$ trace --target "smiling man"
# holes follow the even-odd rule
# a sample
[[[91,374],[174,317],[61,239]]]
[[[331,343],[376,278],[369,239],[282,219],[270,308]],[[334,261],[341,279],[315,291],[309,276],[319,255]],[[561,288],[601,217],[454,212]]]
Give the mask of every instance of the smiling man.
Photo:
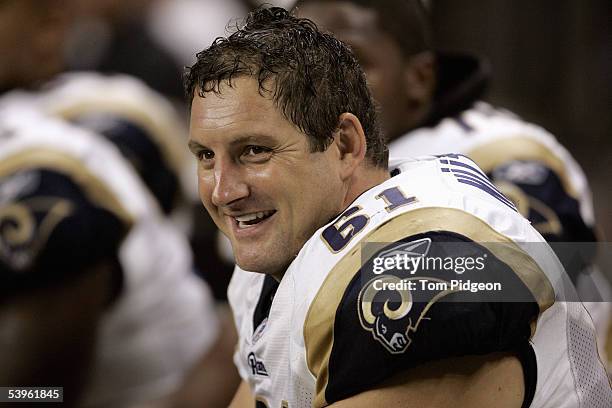
[[[200,193],[205,206],[219,227],[231,239],[237,263],[247,270],[264,271],[280,279],[285,269],[314,231],[340,213],[350,203],[346,200],[348,186],[343,181],[345,169],[337,165],[342,159],[340,150],[332,149],[313,153],[308,138],[280,112],[270,98],[262,97],[258,82],[248,76],[240,76],[234,80],[231,86],[221,83],[219,95],[214,93],[204,98],[197,97],[193,99],[191,129],[192,140],[190,146],[199,160]],[[386,170],[372,166],[366,170],[376,175],[369,184],[373,185],[387,177]],[[345,126],[351,126],[358,120],[347,113]],[[354,166],[353,157],[346,157],[344,167]]]
[[[222,94],[204,98],[194,98],[191,133],[193,137],[192,148],[200,160],[201,196],[205,205],[221,229],[232,241],[237,261],[249,270],[273,271],[280,278],[287,264],[282,255],[287,251],[287,257],[295,256],[305,241],[314,231],[314,226],[308,223],[313,217],[323,224],[337,209],[326,210],[322,215],[319,210],[324,208],[324,201],[316,196],[311,208],[299,208],[298,203],[303,203],[319,185],[319,180],[330,167],[323,154],[315,155],[312,165],[308,165],[306,160],[309,156],[308,141],[267,99],[260,96],[257,82],[248,77],[244,76],[236,79],[233,88],[222,85]],[[252,184],[241,181],[250,174],[254,177]],[[198,140],[202,140],[206,145],[200,145]]]
[[[333,37],[319,31],[311,21],[293,17],[283,9],[273,8],[252,12],[243,27],[200,53],[186,76],[186,91],[191,101],[190,148],[197,159],[200,198],[218,226],[230,238],[238,265],[227,293],[240,337],[234,360],[244,381],[231,407],[369,407],[376,406],[481,407],[574,407],[598,397],[605,404],[612,401],[610,385],[598,357],[592,324],[582,304],[556,301],[574,290],[552,250],[506,197],[499,193],[473,161],[461,155],[432,156],[397,164],[390,176],[387,172],[387,153],[363,72],[347,47]],[[461,272],[441,265],[409,271],[398,267],[374,273],[376,259],[397,254],[446,259],[485,258],[484,268]],[[446,286],[460,274],[464,282],[502,283],[503,290],[493,293],[475,293]],[[422,290],[408,284],[406,290],[396,288],[414,280],[433,283]],[[588,362],[588,371],[578,366],[579,360]]]

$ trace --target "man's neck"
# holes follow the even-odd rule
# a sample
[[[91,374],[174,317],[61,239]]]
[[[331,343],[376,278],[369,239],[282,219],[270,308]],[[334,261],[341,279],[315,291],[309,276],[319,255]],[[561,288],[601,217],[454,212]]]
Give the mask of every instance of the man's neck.
[[[391,177],[390,176],[386,168],[383,168],[367,165],[359,168],[351,179],[343,205],[343,209],[345,209],[362,194],[366,191],[382,183]]]

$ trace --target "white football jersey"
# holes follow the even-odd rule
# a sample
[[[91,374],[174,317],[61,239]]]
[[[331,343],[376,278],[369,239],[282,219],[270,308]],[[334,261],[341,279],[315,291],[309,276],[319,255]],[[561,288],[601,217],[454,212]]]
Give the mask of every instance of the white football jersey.
[[[170,177],[166,174],[159,174],[161,165],[173,177],[177,177],[181,194],[192,201],[198,200],[195,165],[186,146],[188,131],[172,104],[161,95],[151,89],[139,79],[124,74],[105,75],[94,72],[74,72],[60,75],[35,94],[35,102],[47,113],[84,126],[101,134],[110,133],[109,138],[117,145],[125,149],[128,160],[132,162],[139,172],[149,171],[152,180],[145,180],[153,184],[160,183],[153,178]],[[146,166],[158,166],[156,173]],[[154,151],[156,160],[150,159]],[[124,140],[129,136],[132,140]]]
[[[61,75],[46,85],[44,89],[36,95],[42,109],[51,114],[69,120],[79,116],[97,112],[112,113],[127,118],[145,128],[163,153],[164,159],[168,160],[175,171],[179,173],[184,169],[186,152],[185,143],[187,131],[171,104],[160,95],[151,89],[143,82],[137,78],[122,74],[106,75],[94,72],[76,72]]]
[[[218,328],[212,298],[207,287],[193,274],[189,244],[181,233],[161,215],[159,208],[134,171],[112,145],[98,136],[30,109],[19,103],[17,99],[10,98],[0,103],[0,168],[14,170],[40,168],[56,171],[78,181],[93,201],[132,226],[120,249],[119,257],[123,271],[123,285],[119,296],[105,314],[99,327],[91,380],[84,392],[82,406],[96,406],[121,407],[152,400],[166,395],[175,390],[185,373],[212,344],[217,336]]]
[[[549,133],[541,127],[528,123],[506,110],[495,108],[485,102],[476,102],[473,107],[453,117],[446,117],[435,126],[418,128],[391,142],[389,146],[391,161],[402,161],[406,158],[432,154],[461,153],[471,158],[493,180],[496,187],[516,204],[520,213],[531,221],[533,226],[550,242],[596,242],[594,214],[591,191],[583,171],[567,150]],[[608,329],[612,316],[612,306],[609,302],[612,291],[610,283],[596,266],[587,266],[583,272],[572,278],[579,294],[592,317],[596,326],[600,353],[605,358],[606,345]]]
[[[242,378],[247,381],[260,407],[322,407],[372,388],[389,377],[420,362],[447,357],[512,350],[520,354],[526,378],[526,397],[534,408],[609,407],[612,403],[612,390],[597,352],[593,324],[581,303],[560,301],[572,298],[574,289],[552,249],[506,197],[501,195],[472,161],[460,154],[414,160],[399,164],[392,178],[360,195],[341,216],[317,231],[303,247],[279,283],[261,274],[236,269],[228,293],[240,339],[234,359]],[[412,271],[398,266],[376,270],[377,259],[393,258],[394,254],[408,254],[411,258],[456,259],[479,255],[489,267],[480,276],[476,270],[458,272],[457,266],[413,267]],[[470,289],[477,279],[492,279],[495,275],[509,287],[495,295],[493,285],[489,304]],[[411,287],[380,289],[382,283],[395,284],[403,282],[427,285],[427,290]],[[521,297],[499,302],[504,295]],[[461,280],[453,290],[452,278]]]
[[[485,173],[490,174],[502,165],[515,161],[539,163],[556,173],[567,192],[579,202],[580,214],[587,225],[592,226],[594,222],[592,195],[583,171],[567,150],[548,132],[540,127],[522,120],[511,112],[494,107],[484,102],[476,102],[473,108],[462,112],[455,117],[444,118],[437,126],[418,128],[391,142],[389,146],[390,163],[412,157],[453,153],[465,154],[477,163]],[[541,183],[542,169],[531,164],[507,170],[506,179],[533,184]]]

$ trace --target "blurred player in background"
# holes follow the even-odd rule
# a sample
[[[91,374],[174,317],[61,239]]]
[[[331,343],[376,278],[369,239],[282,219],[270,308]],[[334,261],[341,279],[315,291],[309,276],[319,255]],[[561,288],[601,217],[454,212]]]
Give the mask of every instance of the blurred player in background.
[[[92,130],[104,136],[117,147],[138,173],[159,204],[165,215],[180,217],[178,213],[196,195],[195,186],[196,181],[190,172],[191,168],[186,159],[188,153],[184,147],[187,132],[183,123],[171,104],[161,95],[151,89],[138,79],[127,75],[106,75],[93,72],[75,72],[61,75],[45,85],[43,89],[36,94],[36,101],[46,112],[78,125]]]
[[[608,406],[612,401],[611,386],[598,356],[593,325],[581,302],[556,301],[573,292],[573,287],[552,249],[506,197],[499,193],[473,161],[461,155],[434,156],[397,163],[389,177],[386,144],[377,124],[375,106],[360,66],[347,47],[330,35],[321,33],[310,20],[294,18],[281,7],[254,11],[243,26],[227,38],[219,38],[198,56],[187,77],[186,87],[192,102],[189,146],[197,160],[201,200],[221,230],[230,238],[238,266],[227,291],[240,337],[234,360],[244,381],[231,407],[354,407],[393,406],[468,407],[543,407]],[[369,267],[381,250],[367,251],[367,244],[378,243],[385,249],[420,255],[445,254],[461,258],[484,250],[489,255],[482,278],[498,276],[513,288],[486,300],[465,290],[429,292],[376,288],[377,280],[397,284],[416,277],[438,283],[457,276],[452,267],[448,273],[441,269],[407,271],[397,267],[377,275]],[[461,168],[479,183],[466,183],[451,171]],[[504,301],[503,295],[520,295],[522,300]]]
[[[141,105],[154,97],[132,80],[106,82],[113,97],[91,99],[102,103],[94,108],[83,101],[82,106],[72,100],[40,103],[39,95],[19,90],[38,85],[62,68],[61,51],[71,8],[65,1],[4,1],[0,6],[1,53],[0,80],[2,87],[0,131],[0,252],[2,300],[0,307],[0,341],[5,348],[0,366],[0,385],[65,386],[65,401],[83,406],[127,406],[166,397],[177,389],[192,366],[196,377],[208,379],[179,396],[187,407],[193,392],[204,393],[210,406],[225,406],[228,383],[224,383],[229,362],[222,357],[232,348],[219,324],[210,295],[204,284],[193,273],[192,255],[184,235],[163,214],[159,207],[171,210],[176,195],[178,175],[163,174],[165,160],[138,125],[143,116],[108,116],[124,105],[120,96],[141,92]],[[119,149],[99,136],[36,112],[32,106],[51,111],[72,104],[88,108],[79,119],[106,118],[106,135]],[[88,92],[102,93],[100,85],[106,81],[91,74],[89,83],[81,83],[81,98]],[[133,153],[132,162],[141,172],[142,180],[120,153]],[[147,186],[159,200],[158,204]]]
[[[592,243],[597,242],[591,194],[585,175],[575,160],[546,130],[522,120],[510,112],[492,106],[480,100],[486,88],[489,74],[487,64],[471,55],[436,52],[432,45],[432,31],[427,13],[420,1],[414,0],[300,0],[295,7],[300,16],[309,18],[351,46],[366,73],[368,84],[381,108],[382,125],[388,140],[391,160],[428,154],[462,153],[473,159],[494,182],[498,189],[513,200],[519,210],[549,242]],[[595,252],[562,245],[557,251],[596,324],[602,353],[610,320],[610,303],[612,292],[606,279],[592,264]]]
[[[190,233],[190,204],[196,194],[192,163],[185,155],[189,152],[185,147],[186,129],[171,105],[161,96],[136,79],[125,75],[103,75],[90,72],[63,74],[44,87],[44,91],[37,94],[37,101],[46,111],[78,125],[95,131],[104,136],[119,148],[124,157],[128,160],[157,200],[164,213],[182,229]],[[229,313],[223,305],[219,304],[217,309],[221,316],[220,329],[216,347],[210,350],[215,353],[204,358],[192,372],[189,382],[174,395],[173,402],[185,406],[191,403],[205,402],[212,405],[216,404],[209,394],[212,392],[201,384],[215,384],[214,393],[220,401],[237,386],[238,376],[231,364],[235,334]],[[214,372],[214,380],[207,377]]]

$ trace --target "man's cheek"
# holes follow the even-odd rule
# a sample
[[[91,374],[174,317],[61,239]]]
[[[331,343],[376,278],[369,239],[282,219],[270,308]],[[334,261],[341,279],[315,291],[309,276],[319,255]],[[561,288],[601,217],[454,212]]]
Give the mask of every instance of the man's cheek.
[[[204,175],[198,172],[198,190],[200,199],[205,205],[208,203],[210,204],[212,200],[212,195],[214,187],[214,180],[208,175]]]

